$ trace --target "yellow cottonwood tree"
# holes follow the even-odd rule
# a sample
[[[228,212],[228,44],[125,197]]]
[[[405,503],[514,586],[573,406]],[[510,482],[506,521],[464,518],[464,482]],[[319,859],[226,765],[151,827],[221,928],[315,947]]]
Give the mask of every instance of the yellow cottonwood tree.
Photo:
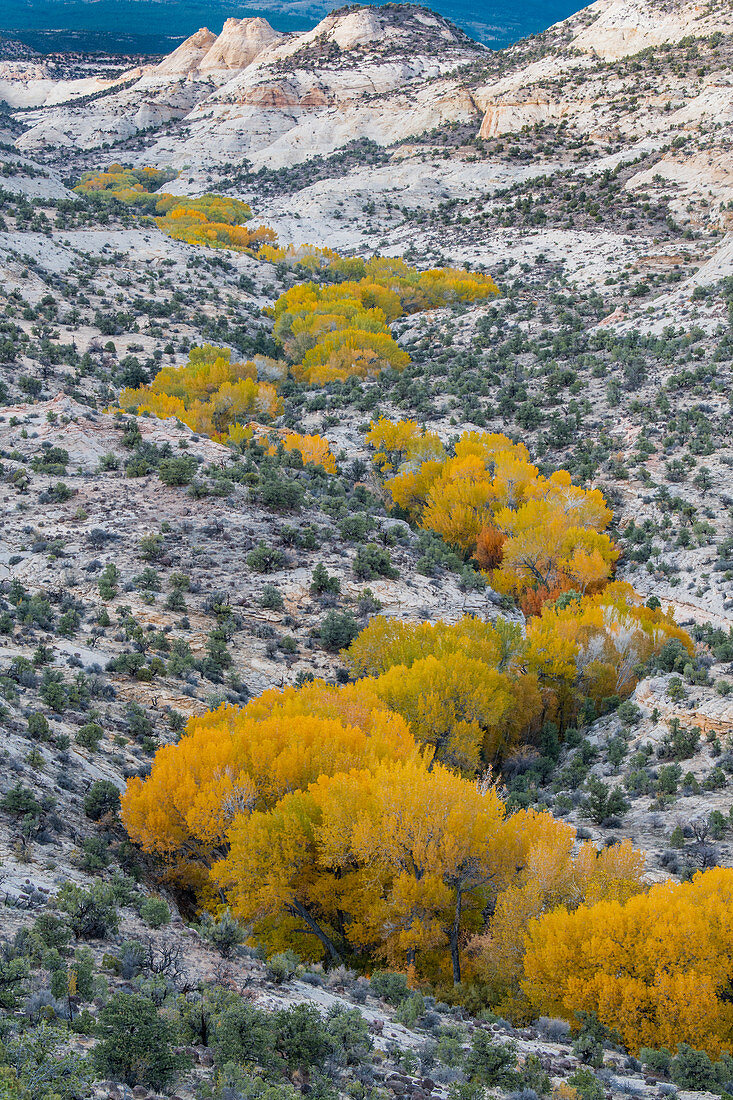
[[[375,768],[319,777],[306,792],[288,795],[270,811],[237,820],[230,830],[231,851],[214,869],[215,880],[224,891],[232,911],[245,920],[254,922],[270,947],[282,941],[282,932],[315,936],[331,958],[345,949],[373,950],[391,965],[427,970],[448,965],[455,981],[461,980],[461,955],[467,932],[482,926],[484,906],[517,874],[517,859],[528,839],[523,834],[541,819],[541,829],[551,832],[555,826],[550,815],[536,815],[533,820],[505,816],[504,806],[493,785],[470,783],[438,764],[430,768],[421,760],[384,763]]]
[[[674,1048],[683,1041],[715,1058],[733,1046],[733,1003],[729,995],[733,976],[733,922],[729,919],[733,902],[733,869],[717,868],[699,874],[689,883],[665,882],[626,900],[605,900],[570,911],[562,906],[530,924],[523,964],[524,974],[521,986],[531,1012],[573,1018],[578,1011],[594,1013],[602,1023],[617,1030],[632,1053],[642,1046]]]
[[[605,530],[612,518],[600,492],[574,486],[567,471],[558,471],[545,479],[531,462],[526,448],[497,433],[465,432],[456,443],[454,456],[448,456],[437,437],[423,436],[414,421],[389,422],[383,418],[372,424],[366,440],[375,448],[375,466],[387,479],[384,487],[394,503],[407,510],[421,526],[433,531],[467,557],[475,556],[496,590],[516,597],[526,614],[537,614],[543,603],[568,590],[592,593],[601,590],[611,575],[619,553]]]
[[[253,363],[231,363],[231,350],[206,345],[190,349],[188,363],[182,367],[163,367],[150,384],[122,391],[119,398],[120,407],[126,410],[148,411],[160,417],[175,416],[194,430],[223,441],[231,438],[230,429],[242,419],[257,415],[273,417],[282,412],[283,404],[274,385],[265,381],[257,381],[257,366]]]
[[[282,442],[286,451],[299,451],[302,456],[304,462],[322,466],[329,474],[336,474],[337,470],[334,456],[326,439],[317,434],[308,435],[293,432],[289,432],[284,435]]]
[[[213,712],[189,720],[186,733],[177,744],[160,748],[147,779],[131,779],[122,798],[122,820],[130,836],[146,850],[162,855],[170,862],[173,875],[203,884],[212,861],[225,851],[227,829],[238,815],[276,803],[287,791],[304,788],[318,776],[387,759],[406,759],[418,751],[403,719],[386,713],[382,704],[370,714],[368,731],[333,717],[316,717],[310,714],[251,716],[238,708],[224,705]]]
[[[512,1014],[527,1015],[527,1005],[519,987],[524,974],[525,941],[531,923],[561,905],[573,910],[582,904],[600,899],[624,901],[643,890],[644,855],[626,841],[598,851],[591,843],[584,843],[574,852],[575,829],[566,823],[554,822],[551,829],[545,827],[545,816],[531,811],[523,811],[524,826],[520,834],[526,843],[516,863],[520,869],[514,880],[498,897],[488,929],[471,940],[468,946],[472,975],[483,984],[490,986],[496,1004]]]
[[[373,687],[389,708],[403,715],[417,740],[433,747],[436,759],[468,775],[475,775],[482,761],[493,761],[507,745],[505,720],[514,707],[516,700],[512,682],[509,677],[464,653],[453,653],[439,658],[431,655],[416,661],[411,666],[395,665],[373,681]]]

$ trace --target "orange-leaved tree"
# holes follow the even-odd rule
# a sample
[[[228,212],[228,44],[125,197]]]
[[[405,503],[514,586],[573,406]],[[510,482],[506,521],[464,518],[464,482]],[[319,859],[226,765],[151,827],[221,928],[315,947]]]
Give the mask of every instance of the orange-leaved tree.
[[[413,421],[391,422],[383,418],[373,423],[366,439],[375,449],[375,463],[380,473],[389,475],[384,485],[394,504],[408,511],[419,525],[431,530],[468,557],[474,556],[496,590],[516,598],[526,613],[537,614],[543,603],[570,589],[589,594],[601,590],[612,574],[619,553],[606,531],[612,515],[599,491],[574,486],[567,471],[558,471],[545,478],[530,461],[526,447],[496,433],[465,432],[455,444],[455,454],[448,455],[437,436],[422,432]]]
[[[254,416],[274,417],[282,411],[283,403],[274,385],[266,381],[257,381],[258,369],[254,362],[232,362],[230,349],[206,345],[190,349],[188,363],[181,367],[163,367],[149,385],[123,389],[119,398],[120,407],[126,410],[146,411],[163,418],[173,415],[194,430],[223,442],[234,438],[231,432],[233,426]]]
[[[482,927],[485,907],[512,881],[530,842],[535,819],[522,814],[506,816],[504,804],[492,784],[468,782],[441,765],[428,766],[424,760],[412,759],[320,778],[303,793],[288,794],[272,809],[235,822],[230,831],[231,851],[213,871],[234,913],[254,925],[258,934],[272,950],[296,933],[314,937],[333,960],[347,951],[375,952],[392,966],[413,967],[420,973],[450,973],[457,983],[461,978],[461,956],[467,933]],[[548,815],[540,815],[544,831],[563,828]]]
[[[628,840],[598,851],[591,843],[584,843],[575,852],[575,830],[571,825],[556,823],[548,829],[542,815],[527,810],[528,833],[533,838],[525,852],[515,880],[498,896],[489,927],[471,940],[468,946],[472,977],[490,990],[492,1002],[503,1012],[527,1018],[527,1002],[520,989],[520,982],[524,975],[525,941],[531,922],[562,905],[572,910],[584,903],[601,899],[624,901],[642,891],[645,858]]]
[[[679,642],[692,653],[693,642],[668,613],[643,606],[629,585],[614,582],[595,596],[565,595],[529,620],[524,633],[518,624],[500,618],[491,624],[469,616],[454,624],[406,623],[375,616],[344,653],[346,664],[388,707],[407,718],[415,738],[433,748],[436,758],[468,774],[503,759],[518,742],[535,740],[545,721],[555,721],[561,732],[584,710],[586,699],[602,710],[605,700],[630,696],[645,664],[671,642]]]
[[[159,749],[148,778],[130,780],[122,800],[122,818],[129,835],[143,847],[167,859],[173,876],[202,888],[212,862],[227,850],[227,830],[238,815],[273,805],[285,792],[305,787],[320,775],[354,767],[362,767],[387,759],[407,759],[419,751],[403,719],[388,712],[377,698],[350,708],[346,699],[344,710],[356,716],[366,713],[363,727],[342,719],[337,706],[329,707],[326,697],[325,713],[319,714],[315,690],[310,691],[310,702],[304,700],[288,713],[274,705],[266,715],[226,705],[189,720],[185,734],[177,744]]]
[[[524,956],[521,986],[531,1013],[574,1018],[578,1012],[594,1013],[602,1023],[618,1031],[632,1053],[642,1046],[675,1048],[682,1041],[715,1057],[733,1047],[733,1003],[730,992],[733,981],[733,869],[717,868],[697,874],[691,882],[657,884],[647,892],[627,899],[603,900],[571,911],[561,906],[530,924]]]

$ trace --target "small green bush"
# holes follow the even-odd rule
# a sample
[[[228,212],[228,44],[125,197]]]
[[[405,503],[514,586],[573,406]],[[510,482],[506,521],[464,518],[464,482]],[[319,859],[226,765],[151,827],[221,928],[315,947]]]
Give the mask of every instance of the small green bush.
[[[294,951],[289,950],[272,955],[267,962],[267,969],[268,975],[276,984],[280,984],[294,977],[297,973],[301,961],[299,956]]]
[[[75,736],[76,743],[93,753],[98,751],[103,737],[103,730],[97,723],[89,722],[78,729]]]
[[[388,550],[373,543],[358,548],[353,564],[354,575],[359,579],[366,580],[372,580],[382,576],[394,580],[399,576],[399,572],[392,564],[391,558]]]
[[[320,634],[321,642],[327,650],[334,652],[341,650],[349,646],[354,639],[360,632],[359,625],[351,612],[345,612],[341,613],[333,611],[327,614],[320,625]]]
[[[646,1047],[642,1047],[639,1052],[639,1058],[644,1068],[655,1076],[667,1078],[670,1074],[672,1055],[665,1047],[658,1050]]]
[[[311,595],[318,596],[326,594],[337,595],[341,592],[341,585],[338,577],[329,575],[323,563],[318,562],[313,570],[310,591]]]
[[[175,1029],[169,1021],[160,1016],[154,1002],[143,995],[116,992],[100,1011],[98,1029],[99,1041],[91,1056],[99,1076],[121,1080],[130,1086],[143,1085],[159,1090],[166,1088],[186,1063],[186,1059],[174,1051]]]
[[[278,548],[269,546],[262,541],[254,550],[249,553],[246,560],[249,568],[253,571],[259,573],[270,573],[282,568],[285,559],[283,553]]]
[[[262,589],[260,600],[260,606],[265,609],[275,610],[278,611],[283,609],[284,605],[284,601],[282,595],[276,586],[271,584],[265,584]]]
[[[161,481],[168,486],[184,486],[190,484],[196,468],[196,461],[189,457],[176,457],[162,460],[158,467],[158,473]]]
[[[510,1087],[515,1081],[516,1050],[513,1044],[504,1044],[494,1041],[488,1032],[481,1030],[474,1033],[472,1044],[466,1059],[466,1073],[470,1079],[490,1087]]]
[[[377,970],[371,974],[370,983],[373,994],[380,999],[396,1007],[408,997],[410,992],[405,974],[397,972]]]
[[[140,906],[139,912],[141,917],[149,927],[157,929],[169,923],[171,918],[170,908],[166,902],[162,899],[149,897],[144,900]]]
[[[575,1073],[568,1078],[568,1082],[577,1092],[581,1100],[605,1100],[605,1092],[601,1083],[591,1069],[587,1066],[581,1066]]]
[[[28,733],[34,740],[43,741],[48,741],[50,738],[50,728],[47,718],[40,712],[36,712],[29,715],[28,720]]]
[[[108,780],[95,780],[92,784],[84,799],[84,813],[91,821],[97,821],[108,813],[116,813],[120,804],[120,794],[116,785]]]

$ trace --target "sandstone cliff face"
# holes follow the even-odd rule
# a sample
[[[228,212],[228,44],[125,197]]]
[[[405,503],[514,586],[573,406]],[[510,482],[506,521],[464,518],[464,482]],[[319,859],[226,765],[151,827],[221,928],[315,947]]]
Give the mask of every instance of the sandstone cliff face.
[[[201,60],[198,71],[202,74],[209,74],[223,71],[229,75],[232,71],[246,69],[264,49],[282,41],[285,36],[275,31],[264,18],[242,19],[230,18],[226,20],[222,31]]]
[[[654,55],[641,85],[635,50],[721,32],[726,43],[733,28],[733,12],[723,3],[702,6],[685,0],[598,0],[588,8],[547,31],[538,42],[529,40],[506,52],[502,65],[493,64],[491,55],[442,18],[423,9],[395,5],[333,12],[306,34],[278,34],[265,19],[228,19],[218,37],[203,27],[156,67],[125,73],[115,81],[48,81],[34,61],[14,61],[8,74],[0,67],[0,96],[38,109],[23,116],[29,127],[18,141],[19,148],[35,155],[53,147],[95,150],[106,144],[131,143],[145,130],[145,139],[127,151],[133,163],[213,166],[225,162],[277,168],[328,155],[358,137],[387,145],[450,123],[473,124],[483,140],[520,132],[527,127],[560,127],[596,144],[643,142],[646,150],[670,145],[680,135],[693,137],[682,155],[675,146],[666,153],[657,174],[698,190],[707,171],[713,200],[725,206],[731,197],[729,158],[720,142],[733,121],[733,92],[728,47],[700,74],[695,66],[679,70],[663,49]],[[95,92],[93,102],[76,103],[76,99]],[[729,224],[721,213],[721,229]]]
[[[716,32],[731,33],[731,13],[729,5],[704,4],[695,2],[676,4],[645,0],[598,0],[586,10],[590,21],[573,35],[571,44],[575,49],[594,54],[607,60],[614,60],[663,43],[678,42],[684,38],[709,35]]]
[[[702,88],[665,72],[663,80],[647,82],[640,89],[638,76],[625,77],[614,63],[653,46],[720,33],[728,37],[733,30],[733,10],[727,4],[666,3],[661,0],[599,0],[578,14],[550,29],[546,35],[548,49],[540,60],[515,67],[509,74],[476,90],[476,99],[485,111],[479,135],[484,138],[516,132],[527,126],[554,124],[567,120],[579,131],[604,139],[611,127],[625,137],[634,137],[713,120],[727,122],[733,118],[733,89],[728,68],[706,76]]]
[[[172,76],[186,76],[190,73],[198,71],[201,63],[217,41],[217,36],[206,28],[201,28],[186,40],[153,70],[153,74],[159,77]]]

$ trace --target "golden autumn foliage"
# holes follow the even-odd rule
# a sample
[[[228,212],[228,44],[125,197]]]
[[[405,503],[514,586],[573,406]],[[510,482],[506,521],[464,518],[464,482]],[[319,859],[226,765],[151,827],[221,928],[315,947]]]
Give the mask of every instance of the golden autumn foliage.
[[[282,401],[272,383],[257,380],[258,370],[254,362],[232,363],[230,349],[204,345],[190,350],[188,363],[181,367],[163,367],[150,384],[122,391],[118,402],[122,409],[149,412],[162,418],[175,417],[196,431],[223,442],[231,440],[231,428],[242,420],[256,416],[277,416],[282,410]]]
[[[273,809],[237,819],[230,831],[231,851],[213,870],[233,912],[255,927],[259,939],[273,951],[294,939],[302,953],[338,958],[345,950],[373,952],[391,966],[413,968],[420,974],[461,980],[463,946],[470,930],[483,928],[485,907],[494,904],[518,880],[531,882],[534,867],[549,879],[541,854],[573,838],[574,831],[546,814],[529,811],[508,815],[494,786],[468,782],[441,765],[427,767],[424,761],[412,759],[320,778],[305,791],[286,795]]]
[[[172,238],[208,247],[254,252],[266,245],[272,247],[278,241],[276,232],[265,225],[250,230],[243,223],[252,218],[252,211],[249,204],[228,196],[207,193],[197,198],[170,194],[157,189],[177,176],[177,171],[166,169],[158,170],[151,168],[129,169],[113,163],[106,171],[85,173],[74,190],[80,194],[94,197],[97,202],[116,203],[140,213],[153,215],[160,230]]]
[[[598,594],[581,599],[563,598],[553,604],[543,604],[540,615],[527,622],[528,668],[536,671],[553,696],[554,713],[561,719],[574,713],[578,696],[591,698],[595,703],[608,696],[628,697],[639,680],[639,668],[671,641],[678,641],[692,654],[695,648],[687,632],[676,625],[671,611],[653,610],[643,605],[630,585],[615,581]]]
[[[144,848],[169,859],[174,877],[202,885],[213,858],[225,849],[227,829],[238,813],[271,806],[288,791],[303,788],[322,775],[345,769],[415,756],[418,750],[405,722],[373,697],[353,706],[345,692],[343,699],[332,698],[324,688],[321,714],[317,689],[312,688],[301,700],[279,695],[264,714],[260,699],[251,711],[224,705],[217,710],[189,720],[186,733],[177,745],[163,747],[156,755],[150,775],[145,781],[131,779],[122,800],[122,818],[129,835]]]
[[[532,1013],[571,1017],[579,1011],[594,1013],[602,1023],[617,1030],[632,1053],[642,1046],[671,1048],[684,1041],[714,1057],[733,1048],[733,1002],[729,994],[733,977],[733,869],[717,868],[697,874],[691,882],[654,884],[648,892],[628,899],[609,898],[576,909],[558,908],[530,924],[523,963],[521,988]]]
[[[567,599],[564,606],[544,604],[539,615],[529,620],[525,631],[503,618],[489,624],[468,616],[455,624],[404,623],[377,615],[343,654],[347,664],[390,708],[405,716],[417,740],[432,746],[438,759],[468,774],[501,758],[521,741],[532,740],[545,720],[554,720],[562,730],[577,716],[587,698],[597,705],[610,696],[628,697],[638,681],[639,668],[671,640],[679,640],[692,653],[692,641],[667,613],[642,606],[629,585],[614,582],[596,596]]]
[[[247,921],[268,922],[266,934],[277,944],[279,917],[299,917],[332,957],[347,949],[373,949],[392,965],[404,966],[460,943],[465,921],[480,914],[481,901],[511,876],[513,852],[503,806],[494,788],[481,789],[437,765],[430,771],[423,761],[413,760],[319,778],[304,794],[287,795],[272,811],[241,820],[231,830],[231,852],[214,870],[233,911]]]
[[[329,474],[336,474],[337,470],[335,458],[330,449],[329,442],[318,434],[302,434],[294,432],[286,432],[282,439],[282,445],[287,452],[299,451],[304,462],[322,466]],[[275,448],[271,448],[274,454]]]
[[[338,253],[327,247],[322,247],[306,244],[281,247],[265,244],[257,252],[259,259],[274,264],[284,263],[287,268],[301,267],[315,273],[328,266],[331,261],[338,259]]]
[[[240,223],[252,217],[252,212],[248,204],[220,195],[208,194],[196,199],[183,198],[176,196],[164,196],[156,206],[156,211],[162,215],[156,219],[159,229],[172,238],[213,248],[221,247],[237,251],[253,251],[265,243],[274,243],[278,239],[275,231],[263,225],[251,229]]]
[[[433,760],[430,738],[420,746],[403,716],[387,708],[377,679],[366,679],[337,688],[318,681],[295,688],[268,691],[241,709],[229,705],[190,719],[180,743],[159,749],[147,779],[131,779],[121,803],[122,820],[132,839],[164,860],[176,881],[194,887],[209,906],[220,891],[234,912],[252,925],[261,941],[274,951],[297,939],[300,952],[308,957],[337,956],[349,951],[375,953],[393,966],[413,966],[423,973],[459,979],[466,938],[483,932],[485,906],[498,904],[505,891],[542,887],[543,897],[569,898],[571,882],[584,882],[584,897],[592,896],[588,883],[605,883],[603,896],[628,896],[628,888],[613,885],[634,877],[638,863],[611,866],[611,857],[584,846],[576,867],[570,853],[574,831],[545,812],[523,811],[509,815],[493,784],[471,781]],[[480,638],[480,623],[469,619],[464,629],[477,638],[477,648],[504,650],[509,668],[508,641]],[[409,642],[402,639],[402,653],[408,659]],[[529,919],[541,909],[526,907]],[[603,871],[585,868],[584,859]]]
[[[398,259],[377,258],[367,261],[357,257],[345,259],[330,250],[303,246],[299,249],[260,249],[259,257],[276,262],[287,262],[328,276],[338,281],[324,284],[312,282],[298,284],[280,296],[273,309],[275,336],[283,346],[297,378],[313,385],[344,380],[352,376],[371,377],[388,368],[402,370],[410,361],[406,352],[399,348],[389,332],[388,325],[402,315],[457,301],[475,301],[499,292],[490,277],[457,269],[437,269],[421,273]]]
[[[248,443],[253,439],[266,446],[270,455],[275,455],[280,447],[287,452],[299,452],[304,464],[320,465],[330,474],[337,474],[336,460],[326,439],[318,434],[304,434],[282,429],[269,431],[260,425],[253,423],[246,426],[235,424],[229,427],[226,441],[237,446]]]
[[[412,421],[391,422],[383,418],[372,424],[366,440],[375,450],[375,463],[381,474],[390,474],[384,485],[394,504],[408,511],[421,526],[431,530],[485,568],[495,590],[517,598],[525,613],[536,614],[543,603],[570,589],[585,594],[600,591],[611,576],[618,552],[606,531],[612,515],[599,491],[574,486],[567,471],[558,471],[545,478],[531,462],[526,447],[498,434],[466,431],[456,443],[454,456],[448,455],[436,435],[424,432]]]
[[[574,852],[575,830],[567,824],[542,833],[540,819],[535,819],[535,839],[515,880],[498,898],[489,930],[473,938],[468,945],[472,976],[492,990],[492,1000],[500,1010],[527,1015],[519,984],[524,974],[525,941],[529,924],[560,906],[570,909],[602,899],[624,902],[641,891],[645,857],[634,849],[629,840],[598,851],[591,843],[584,843]]]
[[[155,193],[164,184],[177,177],[177,171],[170,169],[155,169],[151,167],[144,167],[139,169],[125,168],[119,164],[112,164],[105,170],[88,172],[83,174],[78,185],[74,189],[76,193],[96,196],[98,200],[109,203],[114,202],[135,206],[145,211],[153,211],[159,198]]]

